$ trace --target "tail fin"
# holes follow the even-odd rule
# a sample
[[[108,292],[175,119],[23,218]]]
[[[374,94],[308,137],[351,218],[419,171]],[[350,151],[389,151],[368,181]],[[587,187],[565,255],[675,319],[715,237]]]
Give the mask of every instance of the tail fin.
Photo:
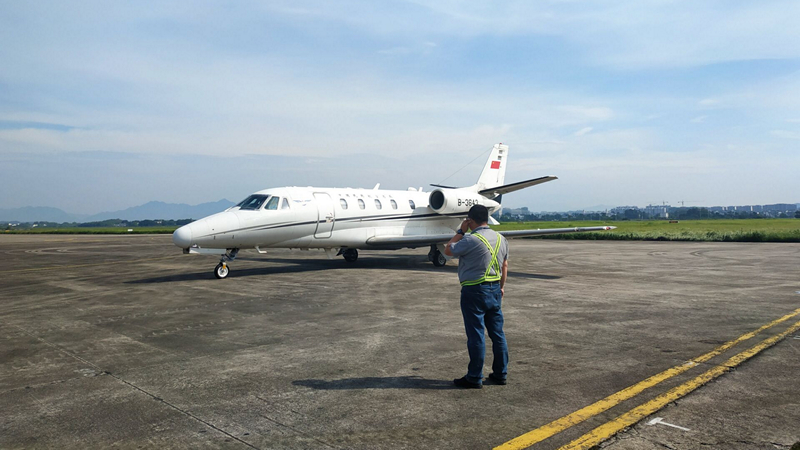
[[[481,174],[475,187],[480,191],[497,187],[503,185],[506,171],[508,152],[508,145],[499,144],[495,144]]]

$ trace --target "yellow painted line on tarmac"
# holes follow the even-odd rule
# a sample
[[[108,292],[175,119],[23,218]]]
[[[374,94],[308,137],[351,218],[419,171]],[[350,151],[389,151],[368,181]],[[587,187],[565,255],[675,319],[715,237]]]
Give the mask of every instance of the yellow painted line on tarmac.
[[[713,368],[691,380],[678,386],[648,402],[635,408],[628,412],[596,428],[590,432],[566,445],[559,448],[559,450],[584,450],[589,449],[608,439],[620,431],[638,422],[644,418],[656,412],[668,404],[683,397],[712,380],[715,379],[783,339],[788,335],[800,329],[800,321],[796,323],[786,331],[764,341],[750,349],[733,356],[724,363]]]
[[[737,344],[752,338],[761,332],[800,314],[800,308],[795,311],[726,343],[705,354],[695,358],[681,365],[673,367],[626,388],[572,413],[555,420],[547,424],[511,440],[494,448],[494,450],[517,450],[527,448],[605,411],[637,395],[645,390],[686,371],[721,354]]]
[[[5,273],[12,273],[31,272],[64,269],[91,267],[121,264],[144,262],[155,261],[179,257],[183,255],[172,255],[163,257],[132,260],[116,261],[111,261],[102,263],[82,264],[69,264],[36,268],[8,270],[2,271]]]

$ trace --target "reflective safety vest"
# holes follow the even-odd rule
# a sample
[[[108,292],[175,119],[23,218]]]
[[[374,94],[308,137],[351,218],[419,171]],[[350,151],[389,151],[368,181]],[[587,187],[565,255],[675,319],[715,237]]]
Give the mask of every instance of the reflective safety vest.
[[[476,237],[484,243],[491,253],[492,258],[484,276],[476,280],[465,281],[461,282],[461,286],[468,286],[477,285],[486,282],[493,282],[500,281],[502,277],[501,275],[500,264],[498,260],[498,256],[501,243],[502,237],[498,232],[497,236],[497,240],[494,250],[491,246],[487,239],[481,235],[473,232],[471,235]],[[494,271],[494,275],[491,275],[492,271]]]

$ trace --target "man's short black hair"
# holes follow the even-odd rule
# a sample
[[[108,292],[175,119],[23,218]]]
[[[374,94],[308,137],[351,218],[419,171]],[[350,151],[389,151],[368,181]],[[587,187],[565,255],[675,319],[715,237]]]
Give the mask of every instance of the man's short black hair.
[[[489,215],[488,210],[485,206],[481,205],[475,205],[470,208],[468,214],[468,218],[474,221],[479,224],[486,223],[488,222]]]

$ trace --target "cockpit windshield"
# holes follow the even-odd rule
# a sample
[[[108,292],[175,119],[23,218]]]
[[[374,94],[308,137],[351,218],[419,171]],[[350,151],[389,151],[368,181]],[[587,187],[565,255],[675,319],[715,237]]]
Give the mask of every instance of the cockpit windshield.
[[[241,210],[257,210],[261,208],[261,207],[269,196],[267,195],[254,194],[249,196],[237,205]]]
[[[274,196],[272,196],[267,203],[265,210],[277,210],[280,201],[280,197]]]

